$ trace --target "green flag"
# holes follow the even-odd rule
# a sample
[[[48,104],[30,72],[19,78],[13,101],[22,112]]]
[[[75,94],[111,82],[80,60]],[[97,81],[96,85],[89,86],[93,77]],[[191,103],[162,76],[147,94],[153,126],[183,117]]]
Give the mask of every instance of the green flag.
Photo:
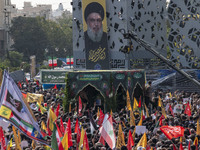
[[[51,146],[53,150],[58,150],[58,145],[56,135],[56,131],[57,129],[55,124],[54,123],[53,134],[52,132]]]

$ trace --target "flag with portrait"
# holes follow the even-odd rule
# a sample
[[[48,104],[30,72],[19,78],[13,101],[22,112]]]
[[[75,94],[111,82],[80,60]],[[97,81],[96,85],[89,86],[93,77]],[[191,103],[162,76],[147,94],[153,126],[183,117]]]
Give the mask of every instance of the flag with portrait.
[[[12,78],[11,78],[7,72],[8,71],[4,71],[3,79],[0,94],[0,117],[1,117],[7,120],[11,123],[25,135],[32,139],[36,140],[41,143],[46,144],[47,144],[45,140],[43,138],[41,133],[37,122],[32,113],[32,112],[27,103],[23,98],[22,94],[20,90]]]

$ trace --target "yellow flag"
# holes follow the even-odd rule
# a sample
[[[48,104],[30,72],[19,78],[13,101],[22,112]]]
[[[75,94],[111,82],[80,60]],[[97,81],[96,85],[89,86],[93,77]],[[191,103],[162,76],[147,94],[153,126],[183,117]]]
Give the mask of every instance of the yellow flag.
[[[151,150],[153,150],[153,147],[151,147]]]
[[[199,117],[197,120],[197,124],[196,135],[200,135],[200,130],[199,121]]]
[[[182,137],[180,137],[180,141],[182,144],[183,141]]]
[[[69,114],[71,111],[71,102],[69,105]]]
[[[31,145],[33,150],[34,148],[35,150],[36,146],[35,141],[33,139]]]
[[[18,131],[18,138],[19,146],[21,143],[21,136],[19,130]]]
[[[12,146],[12,138],[11,138],[7,147],[7,150],[11,150]]]
[[[12,111],[8,108],[3,105],[1,105],[0,112],[0,116],[1,116],[7,119],[10,119],[11,113]]]
[[[111,108],[110,116],[112,117],[112,110]]]
[[[138,103],[135,97],[134,98],[133,109],[137,109],[138,107]]]
[[[68,132],[66,132],[62,140],[62,145],[64,149],[64,150],[68,150]]]
[[[140,148],[138,147],[143,148],[145,149],[147,145],[147,140],[146,133],[144,133],[142,137],[136,147],[136,148]]]
[[[158,106],[161,107],[162,106],[161,102],[162,104],[161,100],[161,97],[159,95],[158,100]]]
[[[43,100],[43,94],[41,94],[29,93],[28,91],[27,95],[27,99],[26,97],[27,101],[28,102],[30,103],[37,102],[41,103]]]
[[[143,111],[141,111],[141,116],[140,121],[139,121],[137,126],[142,126],[143,116]]]
[[[125,146],[124,135],[123,133],[121,124],[119,124],[118,136],[117,141],[116,148],[120,148],[119,149],[123,146]]]
[[[46,131],[47,131],[46,125],[45,124],[43,120],[41,123],[41,125],[42,129]]]
[[[16,130],[14,126],[12,126],[12,128],[14,136],[16,146],[17,150],[21,150],[20,144],[17,136]]]
[[[130,112],[130,126],[135,126],[135,120],[134,115],[132,109]]]
[[[81,136],[79,144],[79,150],[81,150],[81,148],[83,145],[83,141],[85,132],[82,126],[81,132]]]
[[[198,137],[195,137],[195,139],[193,145],[198,145]]]
[[[166,111],[165,113],[165,109],[166,108],[162,107],[161,106],[162,114],[165,118],[167,118]]]
[[[169,97],[172,98],[172,95],[170,91],[169,93]]]
[[[128,110],[132,110],[131,107],[130,98],[128,90],[127,91],[127,108]]]
[[[133,133],[132,134],[133,140],[135,143],[135,136],[136,128],[135,126]]]
[[[48,116],[49,123],[49,127],[51,131],[53,131],[54,123],[57,118],[56,114],[51,110],[53,109],[49,109],[49,116],[48,114],[49,118]]]
[[[40,103],[41,102],[37,102],[36,106],[37,105],[38,105],[40,109],[42,115],[43,114],[47,111]]]
[[[149,117],[149,114],[148,109],[145,103],[144,103],[146,114],[147,117]]]
[[[98,119],[100,117],[100,113],[99,108],[98,106],[97,117]]]
[[[10,145],[9,143],[10,147],[14,146],[12,144],[12,137],[10,140]]]

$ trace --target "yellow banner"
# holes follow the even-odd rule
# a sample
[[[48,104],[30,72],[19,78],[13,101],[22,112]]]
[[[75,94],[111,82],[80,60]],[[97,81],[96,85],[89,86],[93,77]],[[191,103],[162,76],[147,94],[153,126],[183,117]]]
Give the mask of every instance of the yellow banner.
[[[28,93],[27,94],[27,102],[30,103],[37,102],[41,103],[43,100],[43,95],[42,94]]]
[[[8,108],[3,105],[2,105],[0,109],[0,116],[1,116],[7,119],[10,119],[11,113],[12,111]]]

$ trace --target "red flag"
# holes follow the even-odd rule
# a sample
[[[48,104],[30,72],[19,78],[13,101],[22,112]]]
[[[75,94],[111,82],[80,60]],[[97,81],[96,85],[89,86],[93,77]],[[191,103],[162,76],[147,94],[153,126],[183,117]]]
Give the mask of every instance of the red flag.
[[[177,150],[174,144],[173,145],[173,150]]]
[[[58,104],[57,108],[55,113],[58,118],[59,114],[60,104]]]
[[[185,109],[184,113],[188,115],[189,116],[191,116],[191,111],[190,107],[189,102],[188,102]]]
[[[130,150],[132,149],[132,146],[134,146],[134,143],[132,135],[130,130],[129,129],[129,134],[128,138],[127,149]]]
[[[54,85],[53,89],[58,89],[56,83],[55,86]]]
[[[85,150],[89,150],[89,147],[88,140],[86,132],[85,133],[83,141],[83,149]]]
[[[75,133],[79,132],[78,131],[79,126],[78,119],[77,117],[76,121],[74,134]]]
[[[36,83],[39,87],[39,80],[36,80]]]
[[[162,120],[164,119],[164,115],[162,115],[159,120],[159,125],[162,126],[163,126]]]
[[[100,116],[98,121],[98,125],[101,125],[103,123],[104,117],[105,116],[101,109],[100,110]]]
[[[74,146],[73,145],[72,139],[71,126],[71,121],[69,117],[67,125],[65,132],[65,133],[68,132],[68,147]]]
[[[79,106],[78,113],[80,116],[82,108],[82,103],[80,95],[79,97]]]
[[[23,97],[26,99],[27,95],[26,93],[22,92]]]
[[[188,149],[189,150],[191,150],[190,144],[191,145],[189,140]]]
[[[0,127],[0,137],[1,141],[0,139],[1,145],[2,150],[6,150],[6,144],[5,139],[4,132],[1,126]]]
[[[80,128],[78,126],[77,131],[77,137],[76,142],[79,143],[80,142],[81,134]]]
[[[60,130],[63,135],[64,135],[65,130],[64,127],[62,119],[62,116],[60,119]]]
[[[140,97],[138,107],[141,108],[141,95]]]
[[[173,116],[174,117],[173,109],[172,108],[170,103],[169,105],[169,109],[171,113]]]
[[[24,79],[26,79],[26,83],[29,84],[29,82],[27,78]]]
[[[182,141],[180,144],[179,150],[184,150],[182,145]]]
[[[164,126],[160,127],[160,129],[166,136],[168,138],[171,140],[173,138],[175,138],[180,137],[184,135],[184,128],[180,126]]]
[[[21,90],[22,88],[22,86],[20,81],[18,81],[18,86]]]

